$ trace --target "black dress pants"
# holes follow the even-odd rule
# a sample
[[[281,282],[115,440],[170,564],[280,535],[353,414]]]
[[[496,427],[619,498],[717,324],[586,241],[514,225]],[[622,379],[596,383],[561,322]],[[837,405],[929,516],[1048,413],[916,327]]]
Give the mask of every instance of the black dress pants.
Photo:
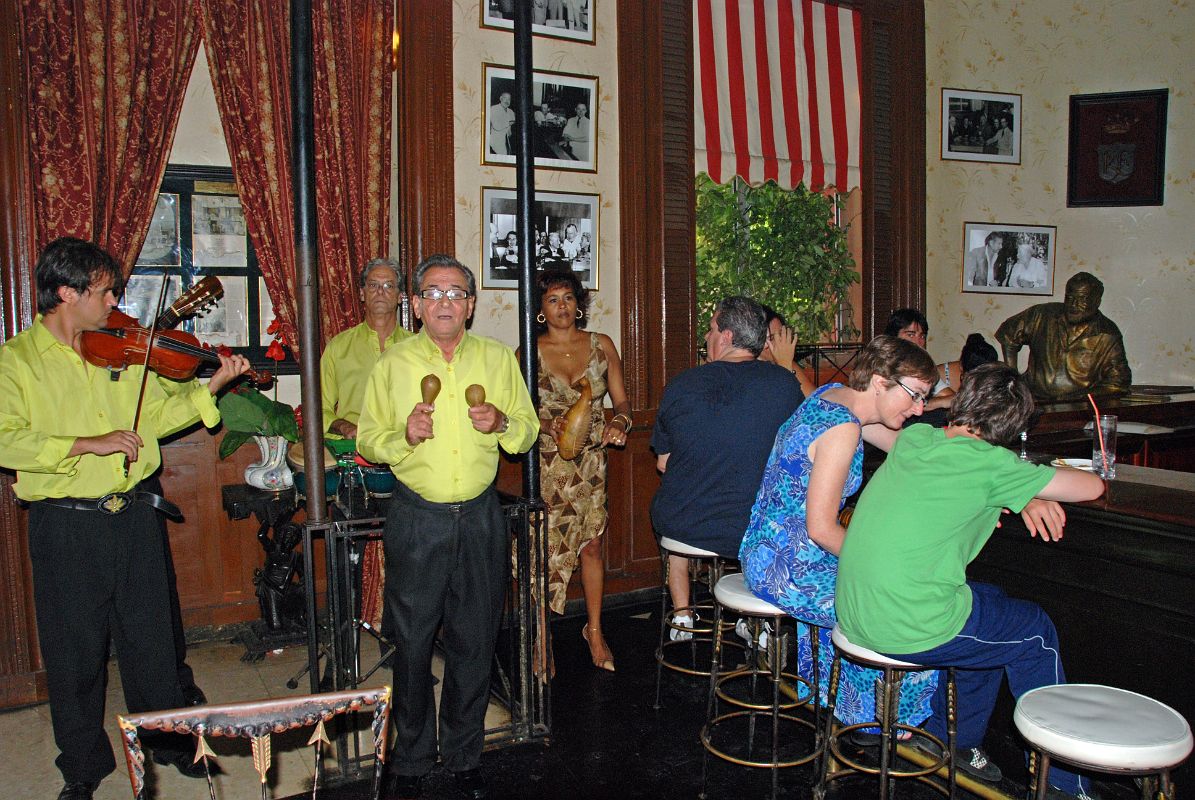
[[[184,705],[178,678],[161,533],[154,509],[136,502],[125,513],[113,516],[97,511],[78,511],[35,502],[29,509],[29,541],[39,639],[46,670],[53,729],[60,756],[55,760],[66,781],[98,782],[116,769],[113,750],[104,729],[109,646],[115,644],[127,709],[133,713],[179,707]]]
[[[441,628],[445,668],[439,715],[439,754],[448,771],[460,772],[477,767],[481,756],[493,654],[509,579],[509,534],[496,492],[491,487],[474,499],[458,504],[430,503],[399,483],[393,495],[384,529],[386,577],[385,596],[398,641],[393,670],[395,737],[392,770],[401,775],[424,775],[434,766],[437,754],[436,718],[431,666],[435,634]]]

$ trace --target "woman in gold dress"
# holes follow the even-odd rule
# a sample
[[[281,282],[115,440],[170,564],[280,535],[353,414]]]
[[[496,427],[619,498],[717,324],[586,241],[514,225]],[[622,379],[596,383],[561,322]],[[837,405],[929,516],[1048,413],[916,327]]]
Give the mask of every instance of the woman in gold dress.
[[[572,272],[551,270],[539,274],[536,284],[541,307],[536,319],[538,331],[541,492],[548,509],[548,605],[555,613],[563,613],[568,584],[579,562],[588,620],[582,632],[596,667],[614,671],[613,656],[601,632],[601,615],[604,581],[604,563],[600,536],[607,530],[606,446],[624,446],[631,423],[620,357],[609,335],[584,331],[589,295]],[[586,431],[581,437],[582,451],[572,460],[563,459],[558,445],[567,412],[578,401],[584,388],[582,379],[587,379],[591,394]],[[605,420],[603,398],[608,392],[614,414],[609,424]]]

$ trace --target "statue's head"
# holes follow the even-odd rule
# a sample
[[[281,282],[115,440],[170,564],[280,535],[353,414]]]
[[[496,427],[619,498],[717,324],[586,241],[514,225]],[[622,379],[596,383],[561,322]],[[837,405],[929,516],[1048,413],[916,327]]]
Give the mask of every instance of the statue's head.
[[[1104,288],[1102,282],[1093,275],[1087,272],[1078,272],[1068,280],[1065,289],[1064,305],[1066,318],[1069,323],[1076,324],[1086,322],[1095,317],[1098,312]]]

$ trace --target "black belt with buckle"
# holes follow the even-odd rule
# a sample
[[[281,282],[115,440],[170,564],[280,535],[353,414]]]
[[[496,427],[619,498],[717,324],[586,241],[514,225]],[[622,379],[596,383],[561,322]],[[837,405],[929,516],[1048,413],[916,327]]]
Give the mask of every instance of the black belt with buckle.
[[[181,521],[183,517],[179,508],[159,495],[144,490],[135,490],[128,492],[114,492],[99,498],[47,498],[37,501],[48,505],[82,511],[97,511],[110,515],[117,515],[124,512],[136,502],[142,502],[172,518]]]

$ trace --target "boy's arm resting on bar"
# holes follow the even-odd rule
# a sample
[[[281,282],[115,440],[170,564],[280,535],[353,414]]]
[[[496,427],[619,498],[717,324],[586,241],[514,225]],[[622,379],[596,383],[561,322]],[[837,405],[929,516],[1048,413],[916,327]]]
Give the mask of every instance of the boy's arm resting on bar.
[[[1038,536],[1045,541],[1057,541],[1062,538],[1066,519],[1065,511],[1058,502],[1077,502],[1095,499],[1104,493],[1104,481],[1092,473],[1071,469],[1056,469],[1053,477],[1034,499],[1030,500],[1020,514],[1031,536]]]
[[[1079,502],[1096,499],[1104,493],[1104,480],[1093,473],[1069,468],[1055,469],[1054,476],[1037,495],[1038,498],[1063,502]]]

